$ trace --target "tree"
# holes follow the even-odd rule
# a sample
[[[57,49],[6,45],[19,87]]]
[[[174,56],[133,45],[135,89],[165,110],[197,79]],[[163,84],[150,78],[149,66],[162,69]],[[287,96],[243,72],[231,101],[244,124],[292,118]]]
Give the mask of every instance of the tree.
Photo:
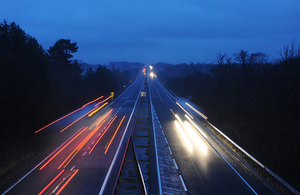
[[[17,24],[13,22],[9,24],[5,21],[0,24],[0,89],[1,99],[5,97],[5,101],[11,101],[14,97],[16,102],[14,105],[22,104],[27,105],[30,101],[39,100],[38,96],[44,95],[44,88],[47,83],[47,73],[49,65],[49,59],[42,46],[38,44],[37,40],[24,32]],[[0,100],[2,104],[4,100]],[[0,110],[4,110],[2,106]]]
[[[72,61],[71,58],[74,56],[71,54],[77,52],[78,47],[76,42],[72,43],[69,39],[59,39],[53,46],[49,48],[48,52],[50,56],[51,61],[50,65],[49,76],[51,77],[53,84],[52,89],[52,93],[53,97],[52,98],[53,102],[57,102],[62,105],[59,107],[67,109],[73,107],[77,104],[82,100],[84,95],[83,84],[83,79],[81,66],[77,60]]]
[[[59,39],[54,45],[54,46],[49,48],[48,52],[50,55],[52,59],[52,60],[62,62],[69,62],[70,64],[70,59],[74,56],[70,53],[74,53],[77,52],[78,47],[76,41],[75,43],[71,43],[70,39]]]
[[[242,50],[241,49],[239,53],[236,53],[234,54],[235,60],[239,62],[242,66],[242,67],[247,65],[249,62],[249,55],[248,51]]]
[[[74,60],[73,63],[70,59],[74,56],[70,53],[74,53],[77,52],[78,47],[76,42],[72,43],[69,39],[59,39],[54,45],[54,46],[49,48],[48,52],[51,58],[51,66],[50,73],[51,77],[58,79],[61,79],[65,77],[80,80],[82,77],[81,73],[83,72],[83,69],[81,69],[81,65],[79,64],[78,60]]]
[[[250,55],[250,59],[251,63],[260,65],[263,64],[267,63],[267,55],[265,53],[257,52],[258,53],[253,53]]]
[[[234,56],[236,61],[240,63],[242,67],[242,73],[243,77],[245,80],[246,81],[248,80],[249,72],[250,59],[248,51],[242,50],[241,49],[239,53],[235,53]]]
[[[223,65],[226,57],[228,54],[224,53],[225,54],[218,53],[216,57],[215,56],[218,65]]]
[[[42,118],[45,102],[47,102],[49,81],[47,75],[49,64],[49,57],[44,50],[41,45],[38,44],[37,40],[28,34],[23,30],[15,22],[9,23],[6,21],[0,24],[0,130],[0,139],[1,157],[4,161],[0,162],[0,167],[4,167],[12,161],[17,159],[20,160],[26,151],[33,150],[35,142],[32,141],[33,138],[32,133],[38,125]]]
[[[219,88],[219,89],[223,89],[225,86],[228,87],[230,79],[231,79],[232,75],[231,75],[233,71],[232,70],[231,64],[230,62],[231,58],[228,58],[226,53],[223,54],[219,53],[218,53],[216,57],[216,60],[217,64],[211,68],[210,72],[211,72]]]

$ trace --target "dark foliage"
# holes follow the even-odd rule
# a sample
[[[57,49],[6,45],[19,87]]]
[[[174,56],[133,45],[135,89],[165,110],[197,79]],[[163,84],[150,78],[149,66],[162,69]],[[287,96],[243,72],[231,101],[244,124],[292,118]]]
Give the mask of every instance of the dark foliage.
[[[54,44],[47,52],[38,43],[36,39],[27,34],[17,25],[14,22],[9,24],[5,20],[0,26],[0,149],[1,153],[0,172],[1,187],[7,178],[7,173],[34,154],[40,151],[45,145],[45,140],[40,136],[34,133],[35,131],[56,119],[80,107],[84,104],[100,96],[104,95],[108,96],[111,91],[119,92],[124,89],[122,85],[128,85],[131,79],[131,72],[125,71],[111,71],[100,65],[96,71],[88,70],[84,76],[82,74],[83,70],[77,60],[72,61],[72,54],[78,50],[77,43],[73,43],[69,40],[61,39]]]
[[[49,68],[49,59],[46,53],[36,40],[36,39],[25,33],[19,26],[14,23],[9,24],[5,21],[0,24],[0,109],[0,126],[1,134],[0,138],[2,158],[14,158],[18,156],[18,150],[24,151],[27,147],[25,137],[31,137],[28,135],[32,132],[33,124],[37,118],[39,110],[43,107],[44,101],[48,94],[47,89],[49,86],[49,81],[47,77],[47,73]],[[4,151],[9,151],[6,153],[2,152]]]
[[[186,96],[191,95],[196,104],[205,109],[209,120],[221,128],[230,137],[272,170],[295,187],[300,186],[300,178],[298,173],[293,170],[298,170],[298,166],[300,159],[300,155],[298,151],[300,147],[300,76],[300,50],[295,48],[293,44],[284,48],[282,52],[282,59],[272,63],[267,63],[267,56],[259,52],[251,54],[243,50],[234,55],[236,62],[232,63],[230,58],[225,54],[217,54],[217,63],[213,66],[208,74],[198,71],[186,76],[176,77],[158,77],[162,80],[168,80],[167,85],[172,91],[181,96]],[[169,72],[168,67],[164,70]]]

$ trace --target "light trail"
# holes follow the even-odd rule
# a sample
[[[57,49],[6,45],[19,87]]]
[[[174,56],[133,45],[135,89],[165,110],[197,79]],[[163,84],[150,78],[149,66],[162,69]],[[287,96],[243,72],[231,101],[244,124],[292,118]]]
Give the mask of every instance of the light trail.
[[[208,117],[207,117],[199,111],[192,106],[188,103],[186,102],[185,104],[187,105],[198,114],[203,117],[203,118],[207,120]]]
[[[98,108],[95,108],[91,110],[76,120],[62,130],[59,132],[61,133],[71,126],[78,121],[87,115],[91,112],[95,110],[96,109]]]
[[[86,128],[82,128],[84,129],[74,137],[73,138],[72,140],[71,140],[54,155],[41,167],[40,168],[39,170],[41,170],[48,164],[50,164],[48,163],[54,159],[52,158],[54,158],[65,148],[75,139],[83,132],[89,127],[84,127]],[[81,127],[80,131],[82,129]]]
[[[106,105],[109,103],[107,102],[105,103],[100,107],[96,109],[87,116],[90,117],[97,112]]]
[[[207,135],[194,123],[186,114],[185,116],[193,125],[206,139],[207,137]]]
[[[65,163],[64,169],[67,166],[76,155],[87,142],[96,132],[100,127],[101,126],[97,127],[82,141],[72,152],[63,162],[58,168],[59,170]]]
[[[112,109],[110,110],[108,110],[110,111],[103,116],[100,116],[88,127],[91,128],[94,126],[98,126],[110,113],[114,110]]]
[[[98,119],[99,121],[102,116],[99,116],[89,127],[95,126],[94,125],[96,122],[97,124]]]
[[[194,146],[198,146],[198,149],[200,149],[204,155],[207,155],[207,147],[204,142],[200,139],[199,135],[197,134],[189,123],[188,121],[184,121],[184,125],[185,129],[188,134],[191,140],[192,138],[194,145]]]
[[[35,167],[37,167],[43,163],[45,161],[53,154],[57,151],[55,150],[58,150],[60,148],[67,142],[75,135],[82,129],[84,128],[84,126],[80,129],[70,137],[63,143],[58,147],[50,154],[42,161]]]
[[[70,178],[69,176],[69,178],[64,184],[57,192],[55,195],[61,194],[60,193],[65,187],[72,179],[77,173],[79,170],[78,168],[71,176]]]
[[[108,126],[102,134],[98,139],[91,149],[88,154],[92,154],[91,153],[100,140],[104,135],[114,121],[115,120],[117,116],[115,116]]]
[[[104,97],[105,96],[102,96],[94,100],[89,102],[82,106],[84,107],[100,99]]]
[[[176,103],[186,114],[190,116],[190,118],[195,119],[181,106],[177,101]]]
[[[175,124],[175,125],[184,143],[189,151],[192,152],[193,150],[193,149],[192,145],[191,145],[189,140],[183,130],[182,127],[176,119]]]
[[[176,113],[175,115],[176,119],[178,120],[182,127],[183,126],[184,126],[183,122],[182,121],[178,115]]]
[[[113,110],[112,108],[98,123],[95,125],[97,126],[110,114]]]
[[[69,155],[61,164],[58,168],[59,170],[65,163],[64,169],[67,166],[80,150],[90,139],[100,128],[102,126],[100,125],[96,127],[95,127],[93,131],[76,147]],[[102,119],[102,121],[104,121],[110,113],[112,110],[110,112],[105,115]]]
[[[34,132],[35,133],[37,133],[48,127],[57,122],[76,112],[82,109],[86,106],[104,97],[105,96],[102,96],[94,100],[87,103],[80,108],[60,118],[56,120],[45,126]]]
[[[99,106],[100,104],[106,101],[112,97],[113,96],[109,96],[109,97],[96,104],[95,107]]]
[[[121,121],[114,134],[107,147],[104,153],[105,154],[106,154],[113,140],[121,125],[125,118],[125,115],[124,115]]]
[[[65,170],[64,168],[50,183],[37,195],[42,195],[40,194],[44,193],[45,189],[46,191],[48,187],[61,175]]]

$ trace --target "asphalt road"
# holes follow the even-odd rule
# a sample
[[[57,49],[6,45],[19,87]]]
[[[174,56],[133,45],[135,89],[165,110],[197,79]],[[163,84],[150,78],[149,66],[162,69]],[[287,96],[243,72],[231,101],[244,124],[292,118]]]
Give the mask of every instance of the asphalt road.
[[[129,138],[129,133],[132,129],[131,118],[134,107],[143,85],[145,77],[142,73],[117,99],[109,103],[109,100],[103,101],[105,97],[86,106],[82,109],[36,133],[45,133],[52,130],[58,134],[56,144],[50,152],[45,152],[41,161],[17,182],[3,194],[78,194],[111,194],[116,180],[116,176],[119,170],[122,156],[123,157],[125,148],[124,146]]]
[[[196,118],[198,114],[195,112],[191,112],[192,109],[188,109],[186,105],[184,109],[191,115],[191,122],[185,115],[187,115],[185,111],[176,103],[177,100],[173,97],[155,77],[149,77],[151,95],[152,97],[152,102],[161,124],[163,130],[172,151],[189,194],[272,194],[272,192],[268,189],[255,177],[243,168],[236,160],[231,157],[221,148],[201,126]],[[195,128],[192,122],[196,124],[203,134]]]
[[[104,101],[105,97],[86,105],[76,112],[36,133],[57,132],[56,141],[52,148],[41,155],[41,159],[34,168],[33,168],[3,194],[112,194],[116,179],[133,124],[134,120],[131,120],[132,114],[144,83],[145,77],[142,73],[119,97],[112,102],[108,100]],[[242,167],[238,161],[230,156],[212,137],[201,125],[196,118],[200,116],[183,102],[185,101],[174,98],[155,77],[148,77],[151,100],[167,140],[178,166],[189,194],[273,194],[259,180]]]

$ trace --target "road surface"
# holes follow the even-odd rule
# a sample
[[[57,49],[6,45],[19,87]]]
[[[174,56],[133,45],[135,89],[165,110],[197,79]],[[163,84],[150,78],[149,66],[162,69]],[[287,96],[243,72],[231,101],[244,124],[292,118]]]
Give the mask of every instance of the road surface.
[[[155,76],[153,76],[148,79],[150,83],[150,88],[153,106],[157,114],[168,143],[171,149],[189,194],[273,194],[267,188],[247,171],[241,167],[239,163],[228,155],[210,136],[208,132],[201,128],[201,125],[196,118],[201,116],[190,108],[183,102],[178,103],[176,99],[168,92]]]
[[[106,101],[104,97],[92,103],[84,106],[80,110],[43,129],[37,131],[36,133],[45,133],[48,131],[55,131],[59,134],[57,144],[51,153],[47,153],[39,163],[22,178],[11,187],[4,194],[66,194],[111,194],[113,188],[116,181],[116,178],[125,149],[124,144],[126,144],[131,130],[131,117],[144,82],[145,77],[142,73],[117,99],[109,103],[110,96]]]

